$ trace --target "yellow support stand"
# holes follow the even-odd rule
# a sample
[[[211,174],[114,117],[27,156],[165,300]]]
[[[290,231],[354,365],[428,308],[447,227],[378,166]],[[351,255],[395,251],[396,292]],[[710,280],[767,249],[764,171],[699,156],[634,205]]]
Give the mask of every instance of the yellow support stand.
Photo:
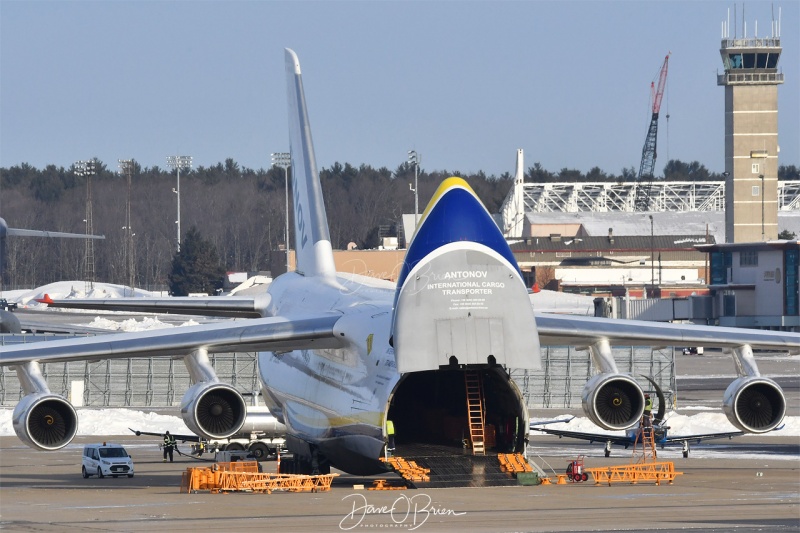
[[[656,461],[657,456],[653,428],[649,419],[643,418],[640,426],[640,430],[634,443],[632,463],[628,465],[616,466],[601,468],[585,468],[584,471],[592,475],[596,485],[603,483],[610,485],[614,483],[625,483],[636,484],[640,482],[654,482],[657,486],[663,481],[672,484],[676,476],[684,474],[675,471],[673,462],[660,462]]]
[[[207,490],[213,493],[238,491],[242,492],[269,493],[276,491],[301,492],[320,492],[330,490],[333,479],[339,474],[315,475],[300,475],[261,473],[257,471],[257,463],[253,462],[249,465],[245,462],[237,463],[217,463],[214,468],[189,468],[182,474],[181,493],[190,493],[202,490]]]
[[[401,457],[393,456],[386,459],[380,459],[385,462],[388,462],[391,467],[406,480],[420,482],[426,482],[430,481],[430,469],[418,466],[415,461],[408,461]]]
[[[660,485],[661,481],[666,481],[671,485],[676,477],[684,473],[675,471],[673,462],[651,462],[647,463],[634,464],[601,468],[586,468],[585,472],[591,474],[596,484],[606,483],[609,485],[622,482],[634,484],[641,482],[655,482],[656,485]]]

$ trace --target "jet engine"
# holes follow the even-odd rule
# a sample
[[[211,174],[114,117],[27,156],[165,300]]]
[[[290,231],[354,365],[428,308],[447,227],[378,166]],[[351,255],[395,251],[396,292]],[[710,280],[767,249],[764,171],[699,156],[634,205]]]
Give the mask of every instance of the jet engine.
[[[735,426],[743,431],[753,433],[763,433],[773,430],[783,421],[786,410],[786,399],[781,389],[773,380],[757,376],[745,376],[737,379],[728,386],[724,395],[723,404],[723,409],[729,421]]]
[[[37,393],[24,396],[13,411],[13,427],[16,434],[25,444],[33,448],[48,451],[58,450],[71,442],[77,433],[78,421],[76,412],[72,405],[64,398],[51,393]]]
[[[597,425],[608,430],[617,430],[626,429],[632,426],[641,419],[644,409],[644,394],[637,382],[630,376],[624,374],[602,373],[595,376],[586,383],[582,395],[582,402],[584,413]]]
[[[188,428],[196,434],[212,439],[223,439],[238,433],[244,424],[247,412],[246,404],[239,392],[229,385],[218,382],[200,382],[189,388],[183,398],[181,410],[182,417]]]

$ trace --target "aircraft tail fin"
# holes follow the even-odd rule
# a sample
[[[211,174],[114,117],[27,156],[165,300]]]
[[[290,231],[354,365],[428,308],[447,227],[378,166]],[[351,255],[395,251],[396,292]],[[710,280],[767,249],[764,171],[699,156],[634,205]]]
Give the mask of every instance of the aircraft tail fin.
[[[335,269],[325,208],[315,157],[299,61],[295,52],[287,47],[285,54],[287,81],[293,203],[294,210],[295,248],[298,273],[307,276],[318,276],[331,278],[335,276]]]

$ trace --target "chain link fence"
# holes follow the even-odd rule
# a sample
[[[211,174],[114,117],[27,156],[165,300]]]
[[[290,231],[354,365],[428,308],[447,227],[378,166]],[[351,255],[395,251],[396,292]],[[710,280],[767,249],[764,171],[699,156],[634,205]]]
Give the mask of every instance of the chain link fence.
[[[145,358],[47,363],[41,365],[42,374],[53,393],[61,395],[76,405],[95,407],[164,407],[179,406],[184,393],[190,386],[188,373],[180,358],[151,357]],[[569,347],[542,347],[542,369],[537,371],[512,369],[508,372],[519,388],[529,408],[580,408],[583,387],[595,371],[588,352]],[[642,347],[614,347],[613,352],[619,371],[633,374],[644,390],[651,391],[653,387],[644,376],[652,378],[664,392],[667,405],[674,405],[675,391],[675,369],[673,348],[653,349]],[[260,391],[257,354],[252,352],[238,352],[227,354],[210,354],[209,358],[220,380],[231,385],[245,396]],[[0,406],[13,407],[24,396],[13,367],[0,367]],[[0,345],[63,339],[68,335],[33,335],[0,335]],[[80,399],[72,398],[73,394],[83,395]]]

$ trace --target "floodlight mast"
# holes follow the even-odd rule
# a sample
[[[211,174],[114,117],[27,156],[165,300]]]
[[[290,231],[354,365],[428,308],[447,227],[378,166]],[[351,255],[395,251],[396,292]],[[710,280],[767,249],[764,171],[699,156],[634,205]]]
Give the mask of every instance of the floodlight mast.
[[[172,190],[177,196],[177,218],[176,222],[177,228],[177,251],[180,252],[181,238],[181,221],[180,184],[180,173],[181,169],[191,169],[192,165],[192,156],[167,156],[167,165],[177,170],[177,187]]]
[[[289,205],[288,182],[288,169],[291,165],[291,153],[280,152],[278,153],[272,153],[271,156],[273,165],[283,168],[285,177],[285,242],[286,264],[286,271],[289,272],[289,252],[290,248],[289,241]]]
[[[418,179],[418,174],[419,164],[421,160],[421,156],[414,150],[410,150],[408,153],[408,162],[414,166],[414,187],[412,190],[415,196],[415,230],[419,222],[419,208]]]
[[[95,269],[94,246],[93,239],[89,237],[94,234],[92,207],[93,202],[92,183],[92,176],[96,175],[96,168],[95,159],[84,161],[77,161],[74,165],[74,175],[81,177],[86,177],[86,192],[85,225],[86,241],[85,245],[84,268],[85,288],[87,294],[92,290],[95,279]]]
[[[131,201],[132,175],[135,168],[135,163],[133,159],[119,159],[119,164],[120,172],[126,177],[127,187],[125,225],[121,228],[126,232],[124,248],[125,266],[127,273],[127,281],[128,285],[131,289],[131,296],[133,296],[135,289],[135,266],[133,236],[135,235],[132,230],[131,217]]]

